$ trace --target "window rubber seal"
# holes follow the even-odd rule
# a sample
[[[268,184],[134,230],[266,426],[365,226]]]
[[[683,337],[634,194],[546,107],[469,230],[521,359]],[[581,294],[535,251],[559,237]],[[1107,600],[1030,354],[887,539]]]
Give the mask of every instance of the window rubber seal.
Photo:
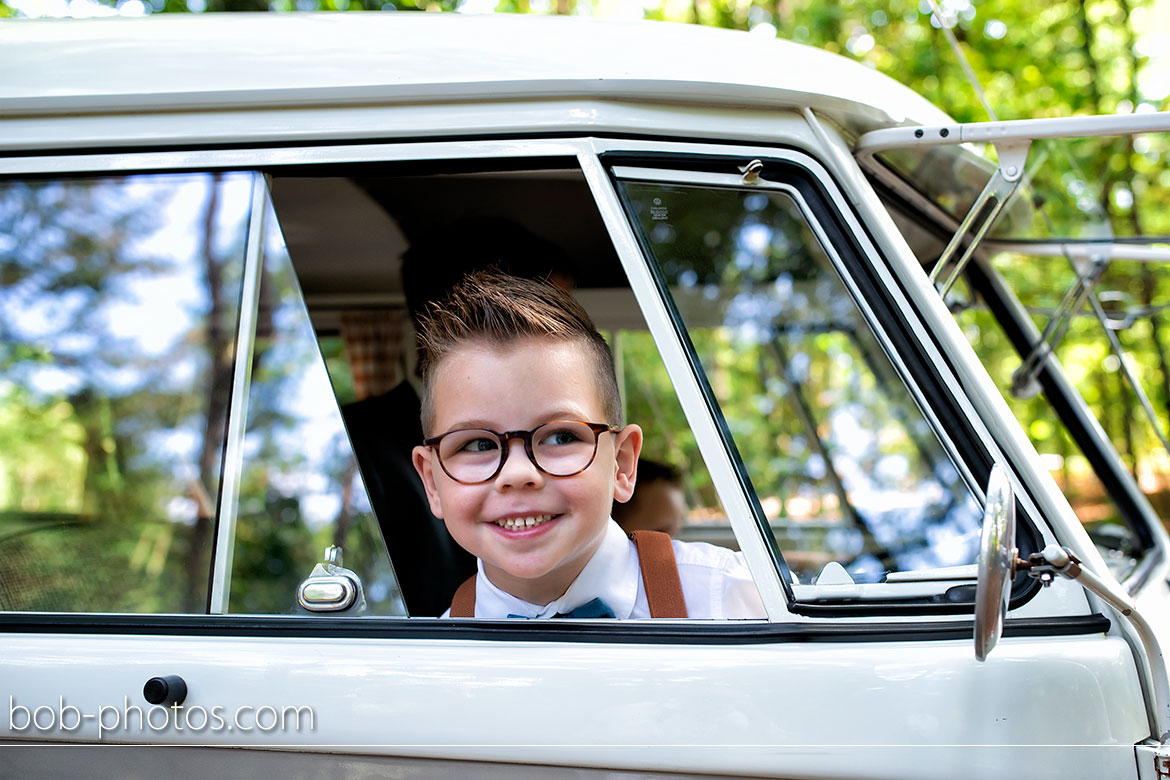
[[[971,640],[974,630],[973,620],[956,620],[924,624],[903,622],[825,623],[769,623],[758,621],[707,623],[695,621],[609,621],[543,620],[539,621],[420,618],[327,618],[306,616],[102,615],[48,613],[5,613],[0,616],[0,634],[105,635],[152,637],[216,637],[368,639],[429,639],[608,644],[760,645],[764,644]],[[1100,613],[1088,615],[1051,617],[1009,618],[1004,623],[1004,637],[1047,637],[1104,634],[1110,630],[1111,621]]]

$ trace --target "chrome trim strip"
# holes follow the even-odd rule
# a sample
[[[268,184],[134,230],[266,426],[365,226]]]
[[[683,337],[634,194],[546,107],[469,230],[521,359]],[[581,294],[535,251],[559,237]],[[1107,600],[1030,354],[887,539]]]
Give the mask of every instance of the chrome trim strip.
[[[232,387],[222,471],[222,482],[216,523],[212,578],[208,608],[209,614],[224,614],[228,611],[240,482],[243,463],[243,444],[246,431],[248,402],[263,263],[264,224],[268,202],[268,185],[265,176],[256,172],[254,179],[243,275]]]

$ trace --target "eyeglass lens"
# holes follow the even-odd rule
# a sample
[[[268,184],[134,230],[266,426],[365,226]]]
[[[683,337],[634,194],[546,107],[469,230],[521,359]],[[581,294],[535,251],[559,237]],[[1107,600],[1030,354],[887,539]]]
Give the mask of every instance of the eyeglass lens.
[[[597,436],[593,430],[583,423],[571,421],[558,421],[541,425],[532,432],[532,452],[536,465],[546,473],[556,476],[571,476],[590,466],[596,450]],[[473,483],[491,479],[501,465],[504,451],[502,437],[493,431],[482,429],[469,429],[449,433],[440,442],[438,452],[440,460],[448,474],[456,480]],[[511,446],[523,446],[518,440]]]

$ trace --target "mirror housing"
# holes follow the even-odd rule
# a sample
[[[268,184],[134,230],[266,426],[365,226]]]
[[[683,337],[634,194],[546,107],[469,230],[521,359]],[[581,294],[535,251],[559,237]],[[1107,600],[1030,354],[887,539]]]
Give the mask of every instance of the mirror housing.
[[[1014,492],[1005,469],[998,463],[993,466],[988,481],[980,544],[977,562],[977,580],[974,621],[975,658],[982,663],[996,645],[1002,633],[1003,623],[1007,610],[1018,551],[1015,546],[1015,507]]]

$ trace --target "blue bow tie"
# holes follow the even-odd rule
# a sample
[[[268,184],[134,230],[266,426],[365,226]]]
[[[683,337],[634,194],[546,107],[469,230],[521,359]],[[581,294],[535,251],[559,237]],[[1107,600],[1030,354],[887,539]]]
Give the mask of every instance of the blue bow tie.
[[[595,598],[590,601],[583,604],[565,613],[559,613],[554,616],[556,618],[615,618],[615,615],[611,609],[604,601],[599,598]],[[507,618],[528,618],[523,615],[509,614]]]

